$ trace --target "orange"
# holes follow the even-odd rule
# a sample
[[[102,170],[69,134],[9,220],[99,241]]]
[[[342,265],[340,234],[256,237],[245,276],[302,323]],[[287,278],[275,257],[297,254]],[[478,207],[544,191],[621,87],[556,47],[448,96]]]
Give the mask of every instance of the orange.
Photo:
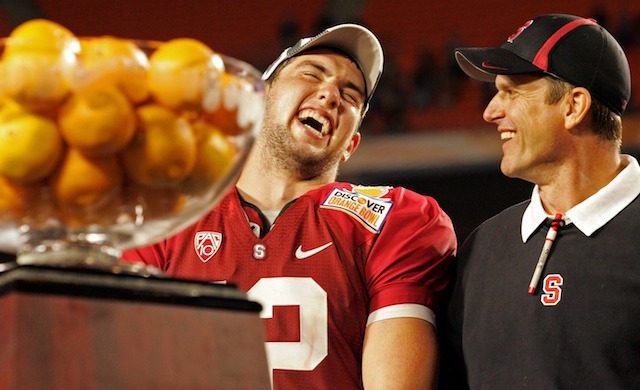
[[[157,50],[151,54],[149,60],[150,64],[148,81],[151,93],[158,102],[170,108],[201,108],[206,91],[215,86],[220,73],[224,71],[224,64],[220,56],[216,54],[206,45],[198,40],[187,38],[178,38],[161,44]]]
[[[12,31],[7,42],[4,56],[29,52],[57,54],[67,51],[72,53],[79,51],[79,44],[77,39],[72,32],[63,26],[50,20],[42,19],[33,19],[21,24]]]
[[[0,122],[5,122],[13,119],[21,115],[30,113],[25,107],[12,100],[6,99],[0,106]]]
[[[9,179],[22,183],[30,183],[46,177],[55,169],[61,157],[63,149],[62,139],[54,122],[42,116],[25,112],[5,112],[4,116],[0,113],[0,174]],[[12,110],[8,107],[7,111]]]
[[[86,38],[80,41],[81,48],[78,67],[74,81],[76,90],[95,89],[101,89],[107,87],[115,87],[121,90],[130,101],[137,103],[144,101],[149,95],[147,80],[147,75],[149,64],[146,54],[132,41],[109,36]]]
[[[221,129],[225,134],[234,135],[243,134],[249,130],[251,123],[243,118],[239,117],[239,108],[243,104],[250,104],[247,100],[253,92],[250,84],[246,81],[232,74],[224,72],[220,78],[220,92],[219,103],[206,113],[206,119],[214,125]]]
[[[228,140],[226,136],[217,128],[205,122],[200,121],[193,125],[198,142],[197,158],[195,167],[191,175],[188,180],[188,188],[198,190],[207,188],[212,184],[220,181],[227,176],[234,163],[234,159],[239,152],[237,146]]]
[[[131,105],[121,92],[113,88],[90,90],[73,95],[61,108],[58,119],[61,133],[65,141],[72,147],[76,148],[89,155],[104,155],[119,151],[130,142],[134,134],[136,121],[134,111]]]
[[[188,176],[194,168],[196,160],[196,139],[189,123],[170,110],[156,104],[150,104],[140,107],[137,111],[139,121],[138,130],[132,141],[121,153],[126,173],[134,182],[156,187],[170,186],[176,184]]]
[[[51,178],[51,187],[55,202],[61,207],[99,208],[113,200],[120,190],[123,174],[116,155],[101,157],[90,157],[73,148],[69,148],[66,153],[58,169]]]
[[[23,185],[15,183],[0,175],[0,222],[5,221],[17,221],[21,218],[24,217],[29,209],[31,202],[37,201],[37,192],[41,187],[38,185]]]
[[[70,76],[74,65],[61,56],[35,53],[14,54],[2,60],[2,66],[5,77],[3,81],[4,94],[9,97],[36,110],[47,109],[59,103],[69,94],[71,89]]]
[[[4,94],[18,101],[35,109],[49,108],[59,102],[70,93],[70,79],[76,63],[76,54],[79,49],[79,44],[77,39],[70,31],[56,23],[42,19],[36,19],[24,23],[12,31],[3,54],[2,59]]]

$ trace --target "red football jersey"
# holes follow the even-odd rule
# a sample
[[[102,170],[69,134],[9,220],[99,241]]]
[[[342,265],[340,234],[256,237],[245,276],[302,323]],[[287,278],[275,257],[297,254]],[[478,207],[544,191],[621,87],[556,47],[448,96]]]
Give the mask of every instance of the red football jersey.
[[[436,309],[440,294],[449,282],[449,259],[456,251],[456,240],[451,221],[434,200],[402,188],[380,187],[360,187],[345,183],[332,183],[302,195],[282,212],[269,232],[259,239],[249,225],[236,189],[230,191],[211,212],[195,224],[179,234],[153,246],[127,252],[124,257],[154,265],[174,277],[233,283],[248,293],[249,298],[262,304],[266,338],[266,347],[274,388],[302,388],[345,389],[361,388],[361,354],[367,320],[411,316],[415,307]]]

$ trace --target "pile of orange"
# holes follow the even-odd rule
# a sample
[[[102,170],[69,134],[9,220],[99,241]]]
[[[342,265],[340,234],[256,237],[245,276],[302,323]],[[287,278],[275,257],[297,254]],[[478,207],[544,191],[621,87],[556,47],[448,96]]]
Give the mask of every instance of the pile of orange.
[[[232,137],[248,131],[251,124],[238,119],[237,89],[252,87],[245,79],[226,72],[222,58],[202,42],[186,37],[158,43],[152,48],[145,48],[133,41],[109,36],[80,39],[66,28],[49,20],[35,19],[18,26],[5,41],[0,63],[0,77],[5,81],[0,88],[0,221],[36,218],[36,213],[51,213],[67,225],[111,224],[118,211],[135,205],[144,209],[146,217],[161,218],[178,212],[186,197],[211,185],[227,175],[238,152]]]

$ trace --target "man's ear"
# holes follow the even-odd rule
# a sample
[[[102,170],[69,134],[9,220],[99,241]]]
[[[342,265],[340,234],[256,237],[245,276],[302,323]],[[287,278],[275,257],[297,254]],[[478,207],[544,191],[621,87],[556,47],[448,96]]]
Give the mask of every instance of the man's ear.
[[[343,153],[341,160],[342,162],[346,162],[355,151],[357,148],[359,144],[361,139],[361,135],[359,131],[356,131],[352,137],[350,142],[349,144]]]
[[[575,87],[569,92],[567,106],[565,113],[565,127],[568,129],[573,129],[583,122],[585,117],[589,111],[592,103],[592,99],[588,89],[581,87]]]

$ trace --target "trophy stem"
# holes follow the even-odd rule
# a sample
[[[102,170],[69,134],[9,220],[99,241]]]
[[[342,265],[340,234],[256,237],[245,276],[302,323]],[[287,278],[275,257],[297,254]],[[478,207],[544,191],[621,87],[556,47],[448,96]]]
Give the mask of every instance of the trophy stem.
[[[31,228],[25,225],[20,230],[20,244],[17,253],[17,264],[22,265],[93,269],[106,272],[137,274],[143,276],[163,276],[162,272],[156,268],[140,263],[127,263],[120,261],[122,251],[116,248],[113,242],[111,234],[105,229],[101,227],[96,227],[76,229],[62,226],[39,228]]]

